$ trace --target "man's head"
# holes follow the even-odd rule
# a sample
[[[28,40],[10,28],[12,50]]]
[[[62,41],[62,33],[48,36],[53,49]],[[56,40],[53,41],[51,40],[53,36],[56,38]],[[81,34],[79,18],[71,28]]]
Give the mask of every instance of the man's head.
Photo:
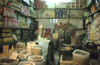
[[[70,35],[74,36],[73,35],[75,34],[75,28],[73,27],[69,27],[69,30],[68,28]]]

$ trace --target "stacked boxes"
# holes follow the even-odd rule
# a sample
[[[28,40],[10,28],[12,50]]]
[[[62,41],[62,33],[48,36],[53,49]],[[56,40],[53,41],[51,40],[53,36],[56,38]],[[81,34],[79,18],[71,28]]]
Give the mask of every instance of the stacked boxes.
[[[64,17],[62,18],[66,17],[67,10],[56,10],[56,17]]]
[[[85,8],[85,4],[81,4],[80,0],[75,0],[75,2],[68,2],[66,8]]]
[[[9,52],[9,45],[3,45],[3,52],[4,54],[8,54]]]
[[[68,2],[67,4],[67,8],[72,8],[72,2]]]
[[[76,0],[76,8],[80,8],[80,0]]]
[[[43,8],[43,4],[42,0],[34,0],[34,7],[39,8]]]

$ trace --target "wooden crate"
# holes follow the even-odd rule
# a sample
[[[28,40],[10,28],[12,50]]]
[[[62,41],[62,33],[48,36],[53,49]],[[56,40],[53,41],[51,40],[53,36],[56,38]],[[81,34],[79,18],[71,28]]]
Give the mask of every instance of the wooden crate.
[[[71,60],[67,60],[63,61],[63,56],[61,55],[60,61],[60,65],[73,65],[73,61]]]

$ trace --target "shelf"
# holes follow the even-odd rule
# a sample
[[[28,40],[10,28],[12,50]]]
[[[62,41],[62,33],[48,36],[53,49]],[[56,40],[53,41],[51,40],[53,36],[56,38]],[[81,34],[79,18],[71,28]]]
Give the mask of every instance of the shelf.
[[[97,10],[90,14],[89,14],[88,18],[90,16],[92,16],[96,13],[100,11],[100,9]]]
[[[35,28],[21,28],[9,27],[0,27],[0,28],[7,29],[27,29],[31,30]]]
[[[31,7],[31,5],[26,2],[22,0],[22,3],[28,6],[29,7]]]
[[[41,9],[48,10],[52,10],[61,9],[72,10],[85,10],[87,8],[36,8],[37,10]]]
[[[85,18],[80,18],[76,17],[78,18],[71,17],[70,19],[83,19]]]
[[[46,29],[50,29],[59,30],[59,28],[42,28],[45,30]]]
[[[14,44],[14,45],[19,41],[8,41],[10,42],[5,42],[1,44],[0,43],[0,47],[1,49],[3,45],[10,45]]]
[[[36,18],[39,19],[87,19],[85,18],[66,18],[57,17],[53,18]]]
[[[81,29],[74,29],[77,30],[86,30],[88,29],[84,29],[80,28]]]

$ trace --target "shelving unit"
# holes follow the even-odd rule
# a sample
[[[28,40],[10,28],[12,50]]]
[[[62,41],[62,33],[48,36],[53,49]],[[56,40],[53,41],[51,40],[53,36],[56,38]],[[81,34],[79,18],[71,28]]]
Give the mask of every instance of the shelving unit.
[[[22,38],[23,34],[24,36],[23,31],[29,31],[27,32],[32,31],[31,34],[32,34],[30,38],[31,39],[27,39],[30,41],[34,40],[35,36],[34,38],[34,31],[39,28],[36,27],[36,26],[33,28],[26,28],[12,27],[0,27],[1,31],[3,29],[11,29],[11,32],[14,33],[14,31],[21,30],[21,34],[18,35],[17,33],[16,35],[20,36],[21,40],[17,40],[20,41],[27,42],[27,41],[22,39],[23,37]],[[33,25],[38,24],[35,22],[36,17],[35,19],[34,17],[23,14],[21,10],[18,10],[11,7],[7,5],[0,5],[0,6],[9,8],[13,10],[15,10],[16,18],[19,22],[19,18],[18,17],[20,16],[24,18],[25,18],[25,22],[27,22],[27,18],[29,18],[33,21],[34,21]],[[0,48],[2,48],[3,45],[7,45],[11,46],[13,43],[14,45],[18,42],[16,41],[9,41],[11,42],[7,42],[0,44]],[[24,5],[28,7],[32,7],[33,9],[37,9],[33,6],[32,6],[29,4],[23,1],[21,1],[21,5],[22,3],[24,7]],[[12,17],[4,16],[3,17],[11,18]],[[2,38],[7,38],[5,37],[0,37],[0,38],[4,39]],[[30,34],[27,35],[29,36]],[[12,1],[13,1],[14,0],[12,0]],[[31,15],[31,12],[30,13]],[[2,14],[1,13],[1,15],[2,15]],[[14,18],[15,18],[15,17],[14,16]],[[34,23],[35,23],[36,24],[34,24]],[[28,38],[29,38],[29,37],[28,37]]]
[[[92,16],[96,13],[100,11],[100,9],[97,10],[90,14],[89,14],[88,18],[90,16]]]

